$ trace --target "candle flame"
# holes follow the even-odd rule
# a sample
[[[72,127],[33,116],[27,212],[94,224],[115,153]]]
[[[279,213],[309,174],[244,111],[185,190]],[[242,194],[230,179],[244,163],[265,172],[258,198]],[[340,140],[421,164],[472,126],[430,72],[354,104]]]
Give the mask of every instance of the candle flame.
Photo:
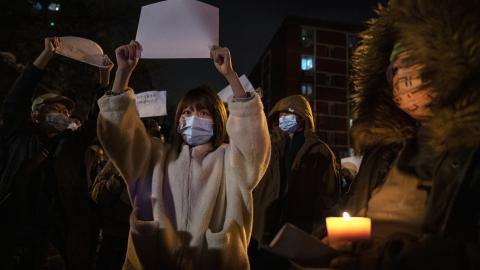
[[[350,218],[350,216],[348,212],[343,212],[343,217],[345,220],[349,220]]]

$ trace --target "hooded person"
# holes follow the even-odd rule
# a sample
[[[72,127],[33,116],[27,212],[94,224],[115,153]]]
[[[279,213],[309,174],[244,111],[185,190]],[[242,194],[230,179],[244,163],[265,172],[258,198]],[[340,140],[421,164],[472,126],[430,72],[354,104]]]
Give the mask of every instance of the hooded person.
[[[347,261],[356,269],[480,269],[479,227],[480,215],[480,150],[480,73],[480,2],[471,0],[450,1],[416,0],[399,1],[393,0],[385,7],[379,6],[377,18],[370,21],[368,30],[361,34],[362,41],[354,56],[355,111],[352,135],[358,152],[364,155],[361,167],[351,188],[344,209],[356,216],[368,216],[373,220],[372,239],[355,243],[349,253],[351,261],[341,257],[333,260],[330,265],[340,264]]]
[[[328,214],[334,204],[339,200],[340,192],[339,162],[331,148],[326,143],[319,139],[315,133],[315,125],[312,111],[307,99],[300,95],[293,95],[280,100],[269,113],[269,119],[270,133],[272,145],[271,160],[267,171],[254,192],[254,210],[253,237],[252,244],[267,245],[287,221],[310,234],[316,232],[324,221],[324,217]]]

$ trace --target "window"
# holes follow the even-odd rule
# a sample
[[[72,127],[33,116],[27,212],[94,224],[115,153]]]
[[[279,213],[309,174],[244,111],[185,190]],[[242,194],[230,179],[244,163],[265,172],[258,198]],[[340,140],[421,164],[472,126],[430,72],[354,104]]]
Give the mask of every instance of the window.
[[[305,55],[301,57],[301,70],[304,71],[308,71],[313,70],[314,66],[314,61],[313,56],[305,56]]]
[[[307,27],[303,27],[301,30],[301,41],[302,45],[304,48],[308,48],[312,46],[313,42],[314,30],[311,28]]]
[[[303,95],[308,98],[311,98],[313,93],[313,88],[312,84],[302,84],[301,87],[301,91],[302,95]]]

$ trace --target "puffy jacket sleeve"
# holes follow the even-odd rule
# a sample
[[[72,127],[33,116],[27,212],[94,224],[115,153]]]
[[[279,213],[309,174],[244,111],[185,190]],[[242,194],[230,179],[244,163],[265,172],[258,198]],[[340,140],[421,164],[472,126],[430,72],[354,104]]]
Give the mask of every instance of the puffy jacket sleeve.
[[[259,96],[255,94],[251,99],[238,101],[234,99],[228,103],[230,114],[227,123],[227,130],[230,140],[230,144],[227,150],[226,159],[228,169],[233,170],[239,179],[243,179],[244,183],[239,183],[249,190],[253,190],[265,172],[267,168],[270,156],[270,149],[271,147],[266,118],[263,110],[263,106]]]
[[[114,96],[104,95],[98,102],[100,110],[97,127],[98,137],[104,148],[107,154],[113,162],[126,182],[129,194],[132,204],[139,214],[138,218],[144,220],[152,220],[151,201],[151,176],[148,171],[152,154],[152,144],[151,139],[148,135],[144,126],[137,113],[134,91],[130,89],[122,94]]]

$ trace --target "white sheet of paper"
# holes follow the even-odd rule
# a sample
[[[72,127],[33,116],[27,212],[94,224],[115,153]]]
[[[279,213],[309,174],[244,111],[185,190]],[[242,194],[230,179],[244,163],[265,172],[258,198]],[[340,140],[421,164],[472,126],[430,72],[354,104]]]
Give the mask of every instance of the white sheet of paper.
[[[146,117],[151,117],[167,115],[166,98],[166,91],[149,91],[147,92],[143,92],[136,95],[136,102],[138,113],[141,118]]]
[[[75,60],[99,67],[105,67],[103,64],[103,50],[98,44],[91,40],[85,38],[73,36],[65,36],[63,37],[59,37],[60,43],[56,53]]]
[[[142,7],[137,31],[136,40],[142,45],[143,49],[141,57],[149,59],[186,58],[210,58],[210,49],[212,45],[218,45],[219,41],[219,11],[216,7],[194,0],[167,0]]]
[[[279,256],[286,258],[307,269],[315,269],[327,265],[330,260],[337,252],[328,246],[324,244],[318,239],[313,236],[289,223],[286,223],[274,238],[266,249]]]
[[[218,93],[219,96],[224,103],[226,103],[231,96],[233,96],[233,91],[230,85],[229,85],[223,89],[219,92]],[[243,74],[239,79],[246,92],[255,92],[255,90],[251,83],[245,74]]]

